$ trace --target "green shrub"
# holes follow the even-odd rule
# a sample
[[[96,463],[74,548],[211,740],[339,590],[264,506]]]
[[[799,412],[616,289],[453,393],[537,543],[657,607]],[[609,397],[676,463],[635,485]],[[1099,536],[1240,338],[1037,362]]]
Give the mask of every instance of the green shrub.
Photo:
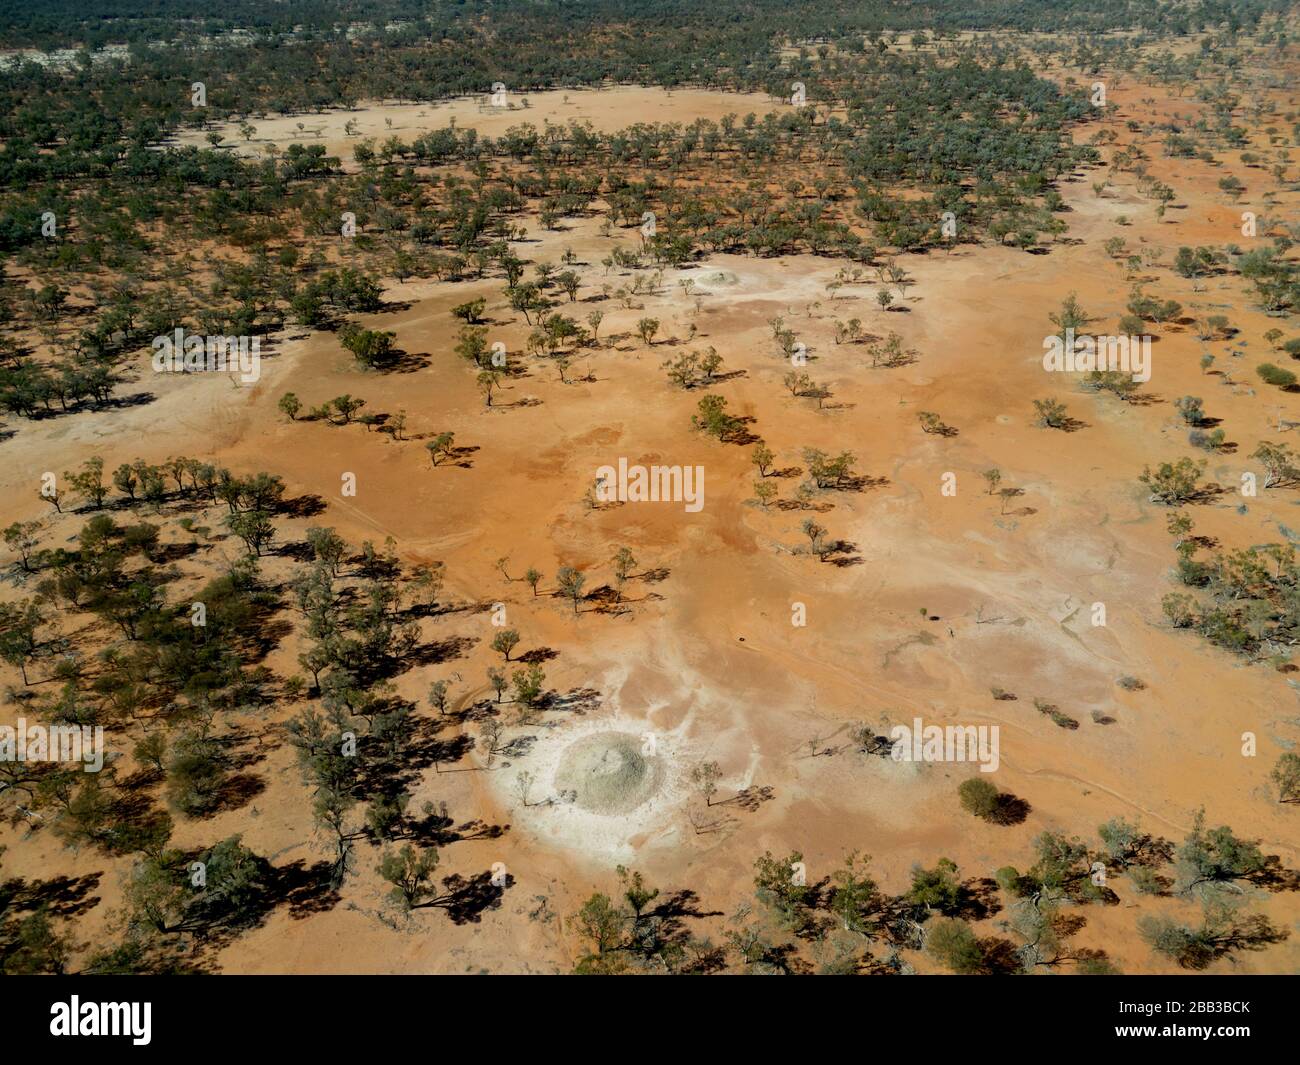
[[[990,818],[997,809],[999,792],[995,786],[982,777],[972,777],[961,784],[957,790],[962,808],[976,816],[985,819]]]
[[[1269,363],[1264,363],[1257,367],[1257,374],[1267,383],[1282,388],[1289,388],[1295,384],[1297,379],[1296,375],[1290,371],[1281,368]]]

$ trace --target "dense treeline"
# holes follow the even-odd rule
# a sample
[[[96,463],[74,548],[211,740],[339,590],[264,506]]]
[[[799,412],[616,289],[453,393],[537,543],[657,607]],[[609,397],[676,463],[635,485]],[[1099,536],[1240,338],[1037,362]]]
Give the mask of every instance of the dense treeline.
[[[299,661],[318,700],[285,727],[311,785],[317,824],[328,832],[332,857],[295,882],[297,892],[328,898],[351,868],[356,843],[418,837],[416,812],[405,813],[411,776],[433,758],[458,758],[464,746],[412,750],[422,726],[413,703],[396,697],[386,680],[418,663],[419,620],[434,611],[441,584],[440,566],[403,571],[389,544],[351,547],[329,527],[308,526],[304,542],[280,545],[284,518],[309,516],[321,507],[315,497],[287,498],[281,478],[265,473],[246,475],[180,455],[158,466],[138,460],[110,471],[91,458],[45,498],[54,507],[53,522],[78,515],[83,523],[69,544],[51,541],[46,521],[15,522],[3,531],[15,579],[27,594],[0,607],[0,657],[25,680],[7,695],[32,725],[101,728],[113,739],[101,771],[89,773],[64,763],[0,759],[0,806],[32,831],[50,831],[67,845],[129,859],[121,939],[91,951],[78,968],[96,973],[190,968],[208,947],[254,923],[284,899],[284,873],[231,837],[188,853],[170,845],[175,819],[196,820],[247,804],[263,786],[246,768],[258,760],[249,726],[280,700],[298,701],[310,690],[302,675],[277,676],[264,665],[267,655],[295,628],[286,611],[296,605],[305,638]],[[59,972],[79,945],[55,929],[60,909],[30,903],[0,876],[0,972]],[[305,560],[284,580],[262,567],[276,553]],[[184,564],[206,559],[218,571],[198,580]],[[436,817],[424,827],[444,843],[456,839]],[[223,544],[234,548],[234,558],[217,562]],[[194,881],[195,862],[203,868],[204,882]],[[368,802],[364,820],[352,812]]]
[[[750,33],[784,33],[833,40],[892,31],[984,29],[1103,31],[1123,27],[1179,35],[1223,22],[1236,27],[1252,26],[1263,14],[1285,8],[1276,0],[1201,0],[1188,4],[1162,0],[983,0],[979,3],[938,0],[905,3],[787,2],[772,0],[703,5],[687,0],[659,0],[651,6],[620,0],[571,0],[563,5],[565,23],[578,36],[598,27],[617,26],[640,31],[614,37],[610,51],[635,49],[634,39],[660,26],[716,43],[742,39]],[[491,19],[494,34],[513,44],[554,44],[556,5],[539,0],[502,6],[486,0],[467,0],[432,11],[416,0],[306,0],[270,5],[253,0],[233,0],[218,12],[199,0],[168,0],[148,4],[134,0],[52,0],[35,8],[11,3],[0,9],[0,32],[11,45],[26,47],[99,47],[111,43],[196,40],[237,32],[267,39],[292,36],[310,40],[338,39],[346,28],[385,28],[398,42],[425,36],[435,38]]]
[[[257,335],[293,321],[312,327],[344,327],[339,314],[379,309],[378,276],[480,277],[499,267],[514,291],[520,264],[507,247],[525,210],[536,210],[544,227],[605,208],[612,225],[634,228],[647,210],[660,215],[663,231],[644,249],[657,263],[681,264],[706,251],[835,254],[870,263],[882,246],[911,251],[939,243],[941,219],[951,212],[965,241],[985,235],[1025,247],[1065,229],[1053,183],[1062,173],[1098,157],[1094,147],[1073,145],[1067,129],[1091,110],[1081,94],[1062,92],[1017,62],[871,52],[781,70],[772,54],[762,80],[775,95],[796,75],[807,79],[810,105],[784,114],[665,125],[638,124],[608,135],[580,125],[539,129],[522,122],[496,139],[446,126],[405,142],[360,140],[352,148],[363,173],[348,176],[320,144],[294,143],[260,161],[237,157],[211,133],[212,148],[158,146],[159,138],[176,122],[220,117],[221,85],[210,85],[209,108],[187,112],[190,75],[155,70],[163,80],[139,82],[145,68],[84,65],[67,74],[29,67],[9,74],[14,86],[29,72],[43,93],[18,95],[0,167],[0,252],[35,275],[36,282],[0,294],[0,406],[31,418],[107,404],[121,379],[115,366],[126,354],[178,327],[208,335]],[[344,213],[357,219],[356,268],[326,272]],[[298,72],[333,103],[348,102],[341,86]],[[97,304],[71,312],[70,289],[88,284]],[[144,65],[184,63],[183,53],[164,50]],[[41,335],[39,349],[13,332],[24,327]]]
[[[1287,5],[1260,0],[1187,4],[1042,0],[876,5],[590,1],[497,5],[475,0],[434,10],[410,0],[266,4],[234,0],[214,19],[194,0],[83,5],[56,1],[35,11],[0,11],[6,43],[128,43],[125,58],[106,53],[0,68],[0,411],[34,419],[117,403],[127,356],[177,328],[210,336],[264,336],[288,323],[334,331],[363,368],[384,371],[404,358],[394,336],[348,319],[384,309],[384,278],[501,279],[509,305],[532,327],[525,351],[551,358],[563,382],[572,354],[595,347],[604,312],[567,316],[583,288],[631,309],[675,267],[712,252],[809,253],[848,259],[828,293],[878,272],[882,311],[910,283],[894,254],[984,238],[1028,248],[1065,232],[1058,179],[1099,159],[1103,139],[1075,146],[1070,128],[1093,113],[1083,92],[1058,89],[1023,60],[1025,48],[1087,70],[1103,64],[1193,90],[1207,117],[1156,131],[1168,156],[1201,159],[1249,143],[1238,94],[1203,73],[1234,68],[1233,35]],[[69,925],[0,876],[0,972],[157,971],[185,968],[283,903],[328,909],[369,847],[400,911],[435,905],[460,914],[493,905],[510,885],[484,875],[435,879],[440,847],[501,826],[462,824],[412,800],[422,771],[478,752],[488,765],[504,751],[504,693],[528,725],[550,704],[540,660],[511,659],[520,634],[503,630],[491,645],[519,670],[488,669],[492,697],[468,704],[436,679],[424,714],[394,683],[413,668],[457,657],[463,637],[429,642],[425,628],[443,611],[441,566],[403,567],[392,544],[351,546],[325,525],[287,542],[288,520],[318,513],[318,499],[286,499],[282,480],[184,457],[107,469],[93,457],[43,493],[59,535],[40,522],[15,522],[3,531],[17,596],[0,606],[0,656],[24,681],[9,696],[21,714],[49,725],[103,726],[120,745],[101,775],[33,763],[0,762],[0,797],[7,815],[66,843],[126,860],[122,939],[88,954],[66,936]],[[1295,884],[1258,845],[1198,820],[1180,847],[1118,820],[1099,827],[1101,846],[1049,831],[1035,838],[1033,865],[966,880],[947,859],[914,871],[906,893],[883,893],[857,855],[811,884],[790,877],[801,855],[756,862],[755,909],[740,912],[715,944],[687,933],[682,895],[663,900],[637,873],[622,871],[622,899],[596,894],[575,917],[585,971],[907,972],[907,949],[959,972],[1114,971],[1104,953],[1071,946],[1087,907],[1118,902],[1096,864],[1140,894],[1196,896],[1207,904],[1199,925],[1145,917],[1139,930],[1154,949],[1189,969],[1284,937],[1267,920],[1221,907],[1228,893]],[[598,130],[519,122],[496,138],[448,125],[410,139],[354,140],[350,172],[320,144],[294,143],[250,161],[210,128],[207,148],[175,146],[171,134],[239,118],[249,142],[261,114],[351,106],[366,98],[439,99],[505,82],[515,97],[543,87],[633,82],[753,89],[784,98],[802,81],[808,106],[779,114]],[[1174,518],[1182,593],[1166,598],[1168,620],[1253,659],[1285,661],[1300,636],[1300,571],[1290,544],[1221,551]],[[186,852],[173,846],[173,818],[194,821],[247,805],[263,785],[248,769],[271,728],[292,747],[329,857],[311,868],[277,867],[233,836]],[[1270,312],[1300,305],[1300,283],[1281,220],[1263,218],[1271,248],[1182,248],[1173,267],[1187,279],[1235,269]],[[524,261],[524,219],[547,228],[603,212],[605,237],[626,233],[602,263]],[[309,409],[291,392],[278,401],[287,419],[384,431],[401,442],[406,413],[382,416],[348,393]],[[692,423],[721,442],[753,442],[759,503],[774,502],[773,451],[710,393]],[[479,295],[451,310],[464,323],[457,346],[490,407],[500,380]],[[804,449],[809,478],[780,504],[794,509],[859,481],[853,454]],[[1177,506],[1198,498],[1201,467],[1185,458],[1142,475],[1154,502]],[[1145,53],[1090,34],[1120,27],[1174,35],[1215,27],[1197,51]],[[615,585],[583,594],[584,573],[562,566],[552,594],[579,608],[602,595],[617,608],[635,561],[625,547],[615,558]],[[715,384],[723,361],[712,348],[665,362],[671,381],[686,391]],[[978,778],[961,786],[962,806],[992,824],[1014,799]],[[1299,462],[1286,447],[1260,445],[1266,490],[1300,484]],[[1145,173],[1145,151],[1132,145],[1112,158],[1162,210],[1175,193]],[[1182,310],[1135,287],[1128,305],[1135,335]],[[1069,39],[956,42],[956,29],[1075,30]],[[918,357],[895,332],[866,344],[871,365],[904,366]],[[1273,773],[1280,802],[1300,797],[1300,762],[1286,754]],[[826,562],[845,546],[809,517],[807,552]],[[459,453],[452,431],[424,442],[434,468]],[[824,400],[829,392],[798,371],[785,377],[791,396]],[[270,652],[293,638],[298,672],[269,669]],[[1002,911],[1008,939],[979,939],[972,925]],[[867,343],[858,318],[837,325],[836,342]],[[1282,24],[1267,22],[1254,45],[1286,47]],[[797,339],[777,316],[772,339],[788,359]],[[1175,406],[1198,433],[1202,401],[1184,396]],[[1146,262],[1119,239],[1107,250],[1119,265]],[[1042,400],[1044,426],[1066,423],[1064,404]],[[1230,334],[1226,317],[1207,316],[1202,339]],[[661,321],[645,316],[636,331],[650,350]],[[923,410],[925,432],[956,433]],[[191,103],[194,81],[205,83],[207,107]],[[1100,373],[1088,385],[1130,394]],[[1087,324],[1077,305],[1056,324]],[[295,713],[267,726],[277,706]],[[340,243],[342,217],[357,230]]]
[[[784,76],[776,45],[814,40],[839,54],[864,54],[898,37],[907,42],[971,27],[1058,30],[1074,26],[1099,32],[1135,26],[1153,33],[1183,33],[1223,25],[1231,32],[1252,28],[1267,14],[1285,11],[1284,0],[1234,0],[1230,3],[1178,4],[1039,2],[870,6],[765,0],[728,9],[677,0],[646,6],[603,0],[565,3],[561,21],[550,3],[513,4],[504,10],[484,0],[418,13],[399,1],[381,3],[265,5],[244,2],[220,19],[193,19],[192,5],[178,4],[152,24],[136,22],[129,4],[120,19],[110,20],[99,12],[81,24],[76,3],[0,15],[0,33],[11,46],[22,44],[26,19],[60,29],[31,33],[31,42],[71,44],[84,23],[91,48],[107,40],[129,42],[127,54],[78,52],[71,65],[71,99],[55,100],[63,73],[29,61],[0,71],[0,135],[7,139],[44,128],[52,138],[66,139],[64,103],[110,125],[113,116],[144,117],[170,127],[179,121],[271,110],[289,112],[378,98],[429,100],[485,90],[499,80],[517,91],[613,81],[757,88]],[[207,85],[209,112],[203,116],[188,107],[189,87],[196,80]]]
[[[872,874],[869,856],[852,852],[825,875],[813,877],[800,851],[781,858],[768,852],[754,862],[753,905],[743,905],[724,923],[718,940],[700,933],[697,923],[702,915],[691,890],[663,894],[639,873],[618,867],[619,891],[593,894],[569,920],[584,949],[573,970],[581,975],[746,973],[768,975],[912,974],[916,969],[907,951],[922,951],[932,964],[962,975],[1061,973],[1110,976],[1120,971],[1105,950],[1076,943],[1092,907],[1120,905],[1118,889],[1140,895],[1193,898],[1202,905],[1201,919],[1190,923],[1158,913],[1139,917],[1136,931],[1152,950],[1185,970],[1203,970],[1215,961],[1286,940],[1290,932],[1240,905],[1240,896],[1249,888],[1280,890],[1289,877],[1275,857],[1263,855],[1256,843],[1238,838],[1228,826],[1209,828],[1202,809],[1181,845],[1146,832],[1136,823],[1117,817],[1097,827],[1100,845],[1048,830],[1033,839],[1034,863],[1023,871],[1007,865],[990,877],[965,876],[953,861],[940,857],[932,867],[913,865],[909,889],[895,896],[885,891]],[[981,936],[972,923],[996,916],[999,934]]]

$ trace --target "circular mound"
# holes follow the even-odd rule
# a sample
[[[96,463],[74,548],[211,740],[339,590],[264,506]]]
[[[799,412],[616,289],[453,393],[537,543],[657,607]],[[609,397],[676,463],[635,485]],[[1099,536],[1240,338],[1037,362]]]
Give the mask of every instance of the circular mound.
[[[555,776],[555,788],[561,793],[572,793],[575,805],[590,812],[605,815],[625,814],[639,807],[659,790],[662,780],[662,765],[657,757],[643,753],[641,738],[629,733],[606,732],[583,737],[569,746],[562,755]]]

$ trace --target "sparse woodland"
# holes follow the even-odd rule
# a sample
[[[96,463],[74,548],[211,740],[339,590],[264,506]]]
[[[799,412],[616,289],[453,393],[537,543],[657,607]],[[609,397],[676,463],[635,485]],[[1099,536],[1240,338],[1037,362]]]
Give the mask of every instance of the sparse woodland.
[[[1103,247],[1116,301],[1102,313],[1066,291],[1041,326],[1048,335],[1196,336],[1204,395],[1173,394],[1099,365],[1072,385],[1045,385],[1008,413],[1032,442],[1095,434],[1155,406],[1168,421],[1123,473],[1136,505],[1170,534],[1169,593],[1140,607],[1145,619],[1251,670],[1289,673],[1300,636],[1300,570],[1291,529],[1243,548],[1204,532],[1205,515],[1296,497],[1300,459],[1274,403],[1294,400],[1300,345],[1300,222],[1292,211],[1300,175],[1300,23],[1282,0],[1136,4],[1017,0],[932,7],[924,33],[895,5],[756,1],[719,20],[689,3],[598,0],[553,6],[234,1],[199,21],[177,0],[124,20],[87,20],[73,1],[0,14],[5,48],[74,49],[66,63],[5,58],[0,83],[0,446],[151,405],[150,342],[175,333],[260,338],[271,353],[286,335],[328,334],[355,386],[276,392],[265,400],[304,447],[399,449],[438,485],[469,477],[495,437],[374,398],[384,383],[438,361],[458,368],[487,422],[528,408],[521,381],[580,394],[642,357],[699,455],[744,465],[741,512],[765,550],[823,581],[867,565],[854,506],[900,476],[884,455],[852,450],[833,421],[856,397],[836,380],[832,358],[850,360],[884,390],[933,359],[912,319],[918,266],[966,248],[1038,256],[1075,239],[1062,183],[1085,176],[1099,203],[1122,182],[1138,214],[1171,227],[1166,244],[1128,236],[1126,215]],[[660,620],[675,585],[655,543],[613,542],[597,566],[511,559],[508,529],[483,545],[500,572],[481,587],[391,536],[349,542],[332,501],[289,484],[270,448],[255,468],[231,469],[181,434],[174,459],[107,465],[91,451],[47,486],[35,467],[4,516],[0,627],[4,722],[104,727],[111,755],[102,772],[0,759],[0,973],[235,971],[226,950],[280,915],[305,920],[345,904],[360,874],[377,874],[384,892],[359,904],[376,924],[434,937],[520,902],[518,873],[496,871],[475,846],[518,830],[494,813],[412,798],[444,772],[506,772],[540,736],[600,707],[601,691],[556,683],[553,650],[521,623],[487,627],[497,607],[541,604],[589,641]],[[566,934],[546,964],[575,973],[1117,973],[1122,967],[1082,932],[1100,908],[1140,900],[1130,926],[1154,972],[1199,971],[1278,948],[1290,931],[1257,901],[1300,892],[1300,875],[1246,824],[1219,825],[1211,796],[1181,835],[1121,807],[1094,831],[1034,830],[1022,865],[972,869],[934,853],[894,892],[861,852],[806,872],[804,852],[753,854],[752,881],[722,899],[618,865],[602,889],[543,916]],[[348,158],[310,140],[242,152],[267,116],[484,94],[498,81],[513,95],[633,84],[806,96],[803,106],[684,122],[536,124],[522,105],[499,137],[432,117],[423,132],[352,137]],[[769,312],[770,340],[744,362],[699,324],[706,290],[677,274],[718,256],[809,257],[833,275],[815,304]],[[1156,160],[1214,169],[1221,208],[1233,217],[1268,193],[1251,239],[1183,240],[1172,225],[1182,192],[1151,174]],[[759,784],[731,789],[741,766],[690,765],[682,835],[702,845],[737,831],[772,795]],[[289,786],[311,859],[280,860],[208,825]],[[986,775],[944,784],[947,818],[1007,838],[1033,811]],[[408,280],[454,291],[454,345],[432,353],[385,321]],[[1050,492],[988,463],[961,473],[989,524],[1031,519]],[[944,395],[908,411],[912,448],[940,473],[971,431]],[[1183,121],[1123,124],[1088,94],[1100,78],[1177,92]],[[859,775],[889,759],[882,725],[857,724],[846,741],[811,743],[808,757]],[[87,875],[70,883],[7,874],[4,852],[55,844],[84,859]],[[1300,817],[1300,758],[1288,751],[1258,761],[1255,801]],[[1105,719],[1031,693],[1015,710],[1062,742]],[[584,219],[600,226],[608,257],[541,256],[534,239]],[[1218,384],[1250,390],[1270,437],[1221,417]],[[93,942],[78,926],[103,877],[120,880],[120,904]],[[518,814],[569,803],[517,769]],[[596,489],[564,483],[589,526],[618,514]],[[736,389],[762,386],[790,420],[754,416]],[[667,292],[679,296],[690,330],[650,306]],[[1264,341],[1242,332],[1246,311],[1277,322]],[[292,751],[292,780],[266,771],[271,751]],[[506,353],[492,343],[507,325],[523,340]],[[1018,697],[997,687],[988,702],[1005,711]],[[1210,282],[1235,285],[1231,308]],[[818,417],[816,438],[791,426]]]

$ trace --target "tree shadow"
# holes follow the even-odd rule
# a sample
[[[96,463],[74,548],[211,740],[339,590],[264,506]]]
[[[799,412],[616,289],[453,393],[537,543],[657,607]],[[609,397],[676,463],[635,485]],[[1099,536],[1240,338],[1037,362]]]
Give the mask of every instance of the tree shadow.
[[[266,785],[261,777],[250,773],[234,773],[225,778],[218,789],[215,802],[211,810],[205,815],[205,819],[242,808],[265,791]]]
[[[837,540],[827,546],[825,550],[819,555],[820,561],[842,568],[856,566],[866,562],[861,556],[854,553],[857,549],[856,545],[846,540]]]
[[[432,362],[432,356],[428,353],[414,353],[396,348],[392,353],[391,358],[375,368],[380,374],[409,374],[428,367]]]
[[[473,819],[458,825],[447,815],[444,804],[438,812],[431,812],[418,820],[406,820],[401,836],[425,845],[442,847],[461,841],[493,840],[501,838],[510,830],[510,824],[492,824],[481,819]]]
[[[445,909],[454,924],[480,923],[484,911],[499,909],[506,890],[516,883],[512,874],[505,874],[503,884],[497,885],[491,872],[485,871],[468,878],[455,874],[443,879],[444,893],[423,906]]]
[[[1032,811],[1032,807],[1027,801],[1007,792],[1001,792],[994,801],[994,808],[986,818],[989,822],[1004,826],[1018,825],[1024,822]]]
[[[1067,415],[1060,418],[1057,424],[1046,427],[1066,433],[1074,433],[1091,426],[1083,420]]]
[[[774,787],[769,785],[747,787],[732,797],[713,804],[714,807],[728,806],[737,808],[751,813],[756,811],[765,803],[774,799],[775,795]]]
[[[474,738],[463,733],[446,739],[436,736],[436,728],[441,726],[435,726],[435,734],[430,735],[427,725],[417,731],[417,739],[408,745],[403,755],[402,765],[404,770],[415,770],[432,766],[436,767],[442,764],[459,762],[474,746]]]
[[[550,711],[568,712],[582,717],[600,707],[600,691],[592,688],[576,688],[563,695],[553,692],[547,693],[539,703],[540,708]]]
[[[980,921],[996,915],[1002,908],[999,898],[999,889],[996,881],[990,878],[970,878],[961,884],[956,904],[949,915],[972,921]]]
[[[1265,856],[1263,868],[1245,878],[1252,884],[1274,893],[1300,891],[1300,872],[1283,867],[1278,855]]]
[[[325,512],[326,504],[321,496],[310,493],[301,496],[282,500],[276,511],[283,516],[295,518],[304,518],[317,516]]]
[[[308,867],[304,859],[300,859],[276,869],[271,891],[276,903],[287,903],[289,916],[296,921],[328,911],[341,902],[341,896],[332,883],[332,862],[321,860]]]
[[[721,442],[741,446],[747,446],[757,442],[761,439],[747,427],[756,420],[750,416],[734,416],[730,427],[723,431],[719,438]]]
[[[422,645],[414,649],[406,658],[414,666],[425,666],[438,664],[466,657],[470,651],[479,641],[479,637],[451,636],[444,639]]]
[[[101,897],[91,894],[99,885],[103,875],[101,870],[75,877],[58,876],[45,880],[27,881],[19,877],[0,883],[0,912],[32,912],[44,909],[54,916],[69,918],[84,915],[100,903]]]
[[[1021,961],[1015,944],[1008,940],[996,937],[981,938],[978,943],[982,958],[974,975],[1013,975],[1021,972]]]
[[[1207,937],[1197,936],[1187,941],[1175,956],[1180,967],[1194,971],[1202,971],[1212,963],[1238,951],[1258,952],[1284,941],[1290,937],[1290,930],[1273,925],[1267,917],[1261,914],[1254,914],[1232,922],[1229,928],[1217,935]]]
[[[532,649],[517,657],[514,661],[527,664],[539,664],[557,658],[559,653],[551,647],[540,647]]]

